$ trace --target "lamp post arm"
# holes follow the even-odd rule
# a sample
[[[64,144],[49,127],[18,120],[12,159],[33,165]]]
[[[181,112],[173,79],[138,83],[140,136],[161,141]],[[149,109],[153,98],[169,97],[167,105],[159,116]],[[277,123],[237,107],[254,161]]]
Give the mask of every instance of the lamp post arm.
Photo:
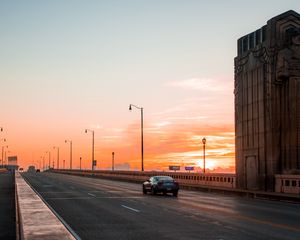
[[[144,108],[137,106],[133,104],[130,104],[130,106],[134,107],[140,110]]]

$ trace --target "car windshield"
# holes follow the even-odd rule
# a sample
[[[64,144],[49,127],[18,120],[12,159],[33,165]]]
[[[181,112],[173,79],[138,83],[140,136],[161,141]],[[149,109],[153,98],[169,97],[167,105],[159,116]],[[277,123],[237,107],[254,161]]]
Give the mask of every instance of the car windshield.
[[[157,177],[157,179],[158,181],[162,181],[166,182],[173,181],[173,178],[168,176],[161,176]]]

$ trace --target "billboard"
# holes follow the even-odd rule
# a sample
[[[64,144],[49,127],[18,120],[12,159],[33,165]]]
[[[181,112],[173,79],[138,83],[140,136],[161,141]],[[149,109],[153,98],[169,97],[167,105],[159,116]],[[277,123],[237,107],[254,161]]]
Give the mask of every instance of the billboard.
[[[175,171],[180,170],[180,166],[169,166],[169,170]]]
[[[17,165],[17,156],[8,156],[8,165]]]
[[[187,171],[194,171],[194,167],[192,166],[186,166],[185,169]]]

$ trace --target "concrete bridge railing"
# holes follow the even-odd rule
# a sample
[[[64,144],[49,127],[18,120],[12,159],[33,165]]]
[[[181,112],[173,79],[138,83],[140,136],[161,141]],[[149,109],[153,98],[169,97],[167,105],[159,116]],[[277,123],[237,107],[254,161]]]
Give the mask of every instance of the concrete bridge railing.
[[[275,192],[284,193],[300,194],[300,175],[275,175]]]
[[[174,172],[154,171],[141,172],[139,171],[121,171],[99,170],[94,171],[88,170],[73,170],[61,169],[59,170],[55,169],[50,171],[54,172],[63,173],[69,174],[68,173],[75,175],[94,176],[99,176],[118,179],[127,180],[138,181],[142,182],[148,180],[151,176],[158,175],[164,175],[173,177],[180,184],[184,185],[207,186],[220,187],[225,188],[236,189],[236,179],[235,174],[222,174],[210,173],[206,174],[196,173]]]

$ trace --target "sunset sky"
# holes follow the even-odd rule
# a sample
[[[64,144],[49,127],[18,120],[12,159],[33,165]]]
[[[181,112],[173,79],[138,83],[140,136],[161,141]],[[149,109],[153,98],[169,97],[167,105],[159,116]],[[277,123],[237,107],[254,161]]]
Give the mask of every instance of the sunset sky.
[[[1,139],[6,138],[7,142],[1,141],[1,146],[6,146],[7,156],[17,155],[20,166],[26,168],[30,165],[38,166],[43,157],[48,165],[48,155],[47,151],[51,151],[51,166],[57,157],[56,145],[60,148],[60,167],[66,160],[66,167],[69,167],[69,145],[65,140],[73,140],[73,168],[79,168],[79,157],[83,159],[82,168],[91,168],[91,153],[92,133],[85,134],[85,128],[95,130],[95,158],[97,162],[97,170],[111,168],[111,152],[115,152],[116,169],[140,169],[141,164],[140,143],[140,112],[137,108],[130,112],[127,107],[131,103],[144,108],[144,130],[145,170],[165,170],[171,165],[202,167],[203,152],[201,139],[206,136],[206,164],[208,168],[234,168],[234,97],[233,93],[234,73],[234,60],[238,38],[263,26],[271,18],[290,9],[300,12],[300,0],[244,1],[222,1],[162,0],[144,1],[140,0],[74,1],[61,0],[37,1],[0,1],[0,127],[4,128],[0,135]]]

